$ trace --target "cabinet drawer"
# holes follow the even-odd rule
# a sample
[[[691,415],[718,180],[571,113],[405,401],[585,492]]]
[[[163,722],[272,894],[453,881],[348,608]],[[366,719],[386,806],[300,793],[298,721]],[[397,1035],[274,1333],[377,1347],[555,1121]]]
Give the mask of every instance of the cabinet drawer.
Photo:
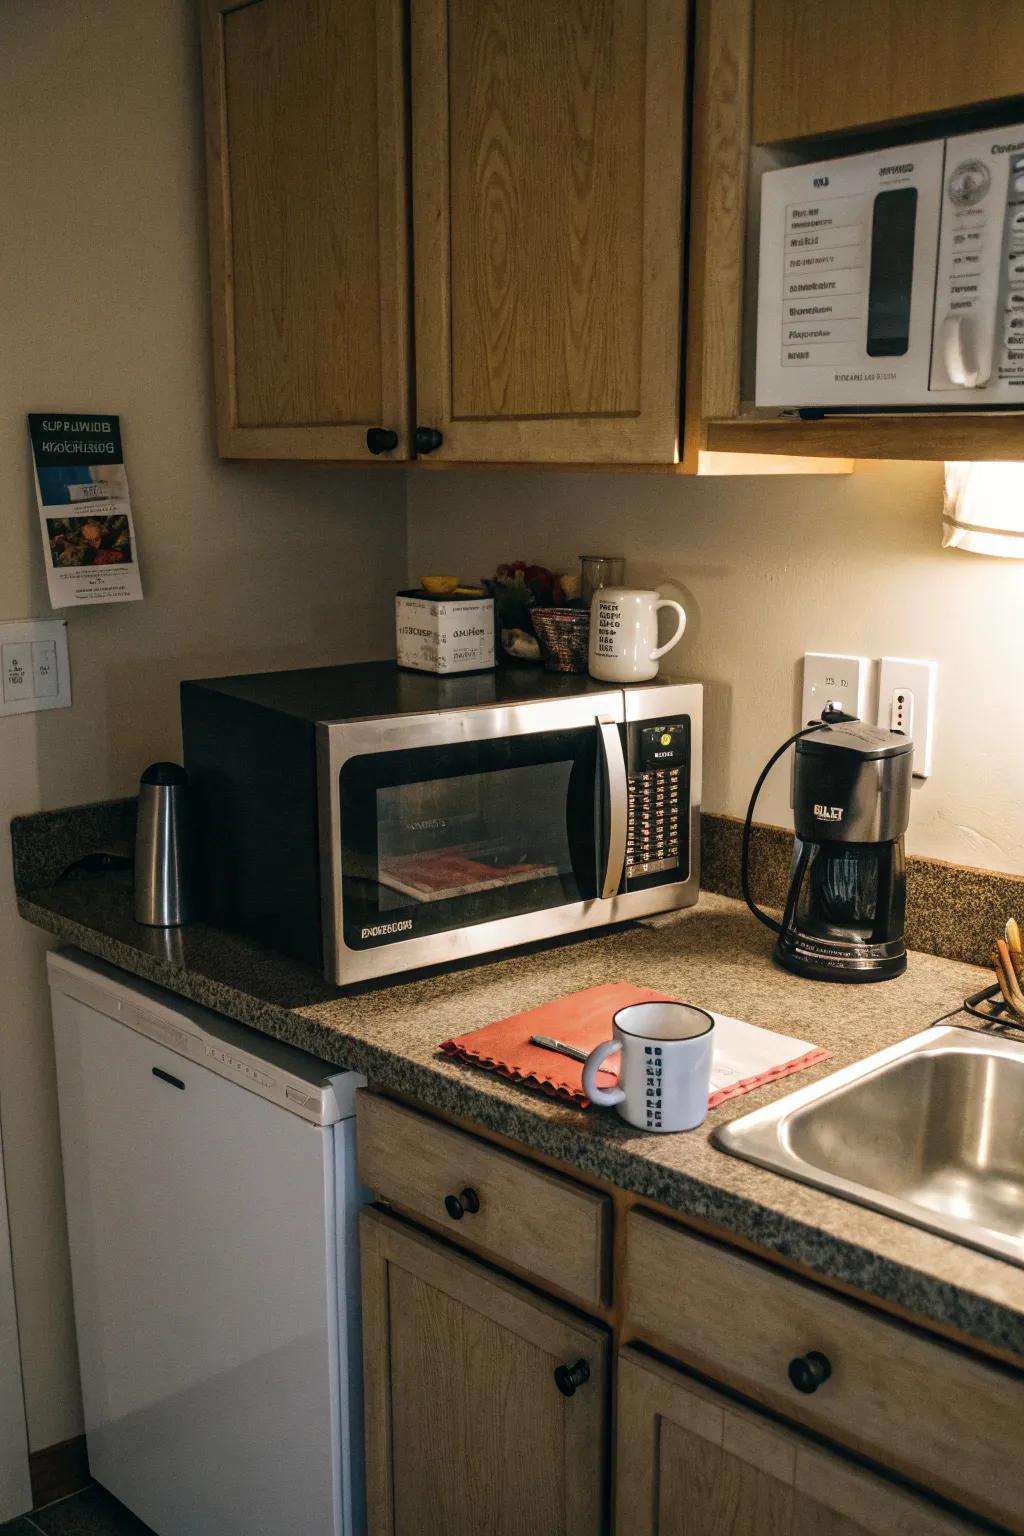
[[[628,1323],[701,1369],[813,1429],[1018,1532],[1024,1532],[1024,1462],[1019,1453],[1019,1425],[1024,1403],[1024,1378],[813,1285],[686,1232],[647,1214],[632,1212],[628,1219]],[[798,1391],[789,1381],[788,1365],[813,1350],[826,1357],[832,1372],[812,1393]]]
[[[359,1093],[357,1128],[360,1179],[386,1202],[446,1230],[450,1236],[593,1306],[605,1300],[610,1224],[609,1199],[468,1134],[368,1092]],[[452,1216],[445,1203],[448,1196],[457,1197],[465,1214]],[[478,1208],[462,1196],[467,1189],[475,1194]]]

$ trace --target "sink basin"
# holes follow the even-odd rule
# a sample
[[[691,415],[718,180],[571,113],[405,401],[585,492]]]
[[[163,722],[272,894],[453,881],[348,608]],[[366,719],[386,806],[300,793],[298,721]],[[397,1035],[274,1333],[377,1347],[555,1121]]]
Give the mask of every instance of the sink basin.
[[[714,1131],[712,1140],[723,1151],[1024,1266],[1024,1044],[951,1025],[938,1025]]]

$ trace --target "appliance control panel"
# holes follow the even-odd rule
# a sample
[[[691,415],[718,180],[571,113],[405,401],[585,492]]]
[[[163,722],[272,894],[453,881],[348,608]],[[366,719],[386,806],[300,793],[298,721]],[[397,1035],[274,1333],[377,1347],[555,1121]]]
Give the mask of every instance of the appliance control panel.
[[[628,888],[685,879],[689,869],[689,776],[691,741],[689,717],[654,722],[641,722],[630,726],[627,746],[628,776],[628,822],[625,872]]]
[[[1015,128],[947,140],[932,357],[931,390],[962,392],[968,399],[983,391],[985,399],[1020,399],[1024,384],[1024,124]]]

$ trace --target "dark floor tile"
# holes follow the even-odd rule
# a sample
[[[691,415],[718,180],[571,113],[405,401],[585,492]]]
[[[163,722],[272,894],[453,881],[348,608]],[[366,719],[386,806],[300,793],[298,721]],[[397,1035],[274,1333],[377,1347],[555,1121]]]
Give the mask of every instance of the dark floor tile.
[[[19,1518],[0,1526],[0,1536],[37,1536],[31,1525],[26,1520]]]
[[[46,1508],[33,1513],[31,1519],[45,1536],[152,1536],[151,1530],[101,1488],[94,1486]],[[23,1536],[17,1530],[13,1536]]]

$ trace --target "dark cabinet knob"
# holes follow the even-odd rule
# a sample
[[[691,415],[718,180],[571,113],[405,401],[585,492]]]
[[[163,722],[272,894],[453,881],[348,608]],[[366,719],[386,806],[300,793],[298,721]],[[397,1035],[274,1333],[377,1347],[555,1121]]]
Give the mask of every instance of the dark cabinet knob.
[[[554,1380],[559,1391],[566,1397],[572,1397],[578,1388],[586,1383],[590,1376],[590,1368],[588,1362],[581,1358],[573,1366],[560,1365],[554,1369]]]
[[[372,454],[376,455],[393,450],[398,446],[398,435],[395,431],[379,427],[372,427],[367,430],[366,437],[367,448]]]
[[[480,1208],[480,1201],[477,1193],[472,1187],[465,1187],[459,1195],[451,1194],[445,1197],[444,1204],[447,1213],[452,1220],[461,1220],[465,1214],[476,1214]]]
[[[804,1394],[812,1394],[829,1379],[832,1373],[831,1361],[821,1352],[812,1350],[790,1362],[788,1368],[789,1379],[794,1388]]]
[[[414,433],[414,446],[417,454],[428,454],[440,447],[443,441],[443,434],[436,428],[417,426]]]

